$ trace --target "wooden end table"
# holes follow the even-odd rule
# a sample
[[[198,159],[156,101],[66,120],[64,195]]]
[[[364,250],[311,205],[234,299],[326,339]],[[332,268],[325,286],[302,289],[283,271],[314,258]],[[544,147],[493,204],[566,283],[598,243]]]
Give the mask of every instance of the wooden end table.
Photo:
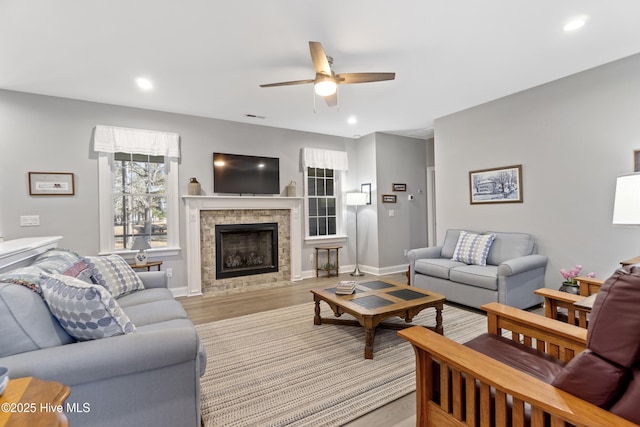
[[[149,271],[151,270],[151,267],[157,267],[157,271],[160,271],[160,267],[163,263],[163,261],[151,261],[144,264],[139,265],[135,263],[128,263],[131,268],[136,269],[141,269],[146,268],[148,272]]]
[[[443,295],[413,287],[407,286],[390,280],[361,283],[357,284],[355,293],[348,295],[337,295],[335,286],[324,286],[310,289],[314,297],[315,307],[314,325],[333,324],[356,326],[361,326],[365,328],[365,344],[364,355],[365,359],[373,359],[373,347],[376,327],[380,327],[392,329],[401,329],[412,326],[408,323],[412,322],[414,316],[426,308],[433,307],[436,312],[436,326],[429,328],[443,335],[442,315],[443,305],[445,299]],[[356,320],[321,318],[320,307],[321,300],[328,304],[336,317],[340,317],[344,312],[353,316]],[[407,324],[398,324],[382,323],[384,320],[395,316],[403,318]]]
[[[69,425],[64,410],[64,403],[70,394],[70,387],[53,381],[46,381],[33,377],[25,377],[10,380],[3,394],[0,398],[0,427],[25,426],[57,426],[65,427]]]
[[[323,247],[315,247],[315,259],[316,273],[316,277],[319,277],[319,271],[326,271],[328,276],[331,277],[331,272],[335,271],[336,278],[339,274],[339,250],[343,246],[327,246]],[[322,269],[319,265],[319,253],[322,249],[327,251],[327,267]],[[333,269],[331,266],[331,250],[335,250],[336,255],[336,259],[335,264]]]

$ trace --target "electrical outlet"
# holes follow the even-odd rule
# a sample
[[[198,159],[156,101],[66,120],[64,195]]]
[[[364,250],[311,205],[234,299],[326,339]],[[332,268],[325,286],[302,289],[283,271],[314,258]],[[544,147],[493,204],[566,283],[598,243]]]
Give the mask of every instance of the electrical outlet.
[[[309,260],[310,262],[314,262],[315,260],[314,255],[315,254],[311,253],[309,255]]]
[[[406,257],[408,253],[408,250],[406,249],[404,249],[404,256]]]
[[[171,268],[167,268],[166,271],[167,278],[172,278],[173,276],[173,269]]]
[[[31,215],[27,216],[20,216],[20,226],[23,227],[39,226],[40,224],[40,220],[39,215]]]
[[[395,210],[390,210],[388,211],[389,217],[394,217],[395,215]]]

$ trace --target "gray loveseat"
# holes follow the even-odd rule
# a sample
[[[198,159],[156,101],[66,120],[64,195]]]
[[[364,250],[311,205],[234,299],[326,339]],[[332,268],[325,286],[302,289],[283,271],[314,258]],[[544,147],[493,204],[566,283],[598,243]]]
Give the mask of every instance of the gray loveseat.
[[[49,304],[29,282],[39,268],[37,259],[31,266],[5,271],[0,276],[0,366],[8,367],[12,378],[33,376],[62,383],[71,387],[71,393],[66,402],[66,414],[72,426],[200,426],[200,378],[205,369],[206,355],[195,328],[179,302],[174,299],[168,288],[164,272],[138,272],[142,287],[116,298],[117,304],[135,331],[99,339],[79,340],[73,338],[52,313]],[[62,271],[52,271],[50,262],[44,269],[49,273],[62,273]]]
[[[450,301],[477,308],[489,302],[497,302],[519,308],[527,308],[542,303],[542,298],[534,294],[534,290],[543,287],[547,261],[547,257],[537,254],[535,239],[530,234],[520,233],[492,232],[495,236],[486,258],[486,265],[472,265],[452,260],[461,230],[449,229],[446,233],[442,246],[414,249],[408,252],[409,264],[409,280],[411,285],[442,294]]]

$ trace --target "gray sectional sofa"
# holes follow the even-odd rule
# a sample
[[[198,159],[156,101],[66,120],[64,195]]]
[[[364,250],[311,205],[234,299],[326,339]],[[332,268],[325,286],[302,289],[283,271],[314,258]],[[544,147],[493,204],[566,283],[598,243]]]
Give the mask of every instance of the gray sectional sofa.
[[[528,308],[542,303],[542,298],[534,294],[534,290],[545,286],[544,279],[548,257],[537,254],[537,247],[534,237],[529,234],[521,233],[496,232],[478,233],[483,235],[496,234],[486,257],[486,265],[475,265],[452,260],[462,230],[449,229],[446,233],[442,246],[414,249],[408,252],[409,264],[409,280],[411,285],[443,294],[449,301],[477,308],[489,302],[497,302],[519,308]]]
[[[110,306],[94,308],[96,287],[85,288],[74,280],[89,279],[90,271],[79,272],[77,267],[70,268],[64,262],[52,263],[51,251],[47,251],[29,266],[2,272],[0,276],[0,366],[8,367],[12,378],[33,376],[62,383],[72,387],[67,408],[76,408],[66,412],[71,426],[200,426],[200,378],[205,372],[206,355],[195,328],[181,305],[167,288],[165,272],[143,272],[136,274],[139,280],[133,288],[125,283],[114,303],[110,299]],[[74,338],[72,328],[81,328],[89,336],[99,328],[96,322],[105,324],[104,310],[125,321],[123,329],[108,337]],[[80,317],[71,312],[77,307],[79,297],[74,299],[72,292],[89,293],[89,301],[78,308],[91,310]],[[76,277],[68,288],[56,273],[63,273],[52,267],[72,273]],[[40,277],[40,288],[32,280],[41,271],[45,271]],[[113,327],[118,328],[116,321],[105,328],[108,333],[114,333]],[[97,294],[105,298],[109,296],[98,288]],[[78,322],[61,320],[66,316]]]

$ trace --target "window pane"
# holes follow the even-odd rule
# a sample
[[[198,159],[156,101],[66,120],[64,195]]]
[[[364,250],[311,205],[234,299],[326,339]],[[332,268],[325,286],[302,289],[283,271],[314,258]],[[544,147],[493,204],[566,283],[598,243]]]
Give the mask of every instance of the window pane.
[[[326,219],[324,218],[319,218],[318,223],[318,235],[327,235],[327,230]]]
[[[326,176],[329,177],[334,177],[334,170],[332,169],[326,169]]]
[[[317,228],[317,219],[315,218],[309,218],[309,235],[311,236],[315,236],[319,235],[317,233],[318,226]]]
[[[336,234],[337,232],[336,217],[329,217],[328,220],[328,233],[329,235]]]
[[[316,168],[308,168],[308,176],[311,177],[315,177],[316,175]]]
[[[329,196],[333,196],[334,194],[334,180],[332,179],[327,179],[326,182],[326,195]]]
[[[318,199],[318,216],[321,217],[326,217],[327,215],[327,201],[325,198],[322,198]]]
[[[308,195],[310,196],[314,196],[316,195],[315,180],[314,178],[308,178],[308,186],[307,184],[308,191]]]
[[[319,177],[324,177],[325,175],[325,169],[321,169],[319,168],[318,167],[316,176]]]
[[[324,189],[325,181],[322,179],[318,179],[317,181],[316,190],[316,194],[319,196],[324,196],[325,194],[325,187]]]
[[[309,201],[309,216],[317,216],[318,214],[317,201],[318,200],[314,198],[310,198]]]
[[[335,198],[328,198],[326,199],[327,211],[327,215],[331,216],[335,216],[336,214],[336,202]]]

